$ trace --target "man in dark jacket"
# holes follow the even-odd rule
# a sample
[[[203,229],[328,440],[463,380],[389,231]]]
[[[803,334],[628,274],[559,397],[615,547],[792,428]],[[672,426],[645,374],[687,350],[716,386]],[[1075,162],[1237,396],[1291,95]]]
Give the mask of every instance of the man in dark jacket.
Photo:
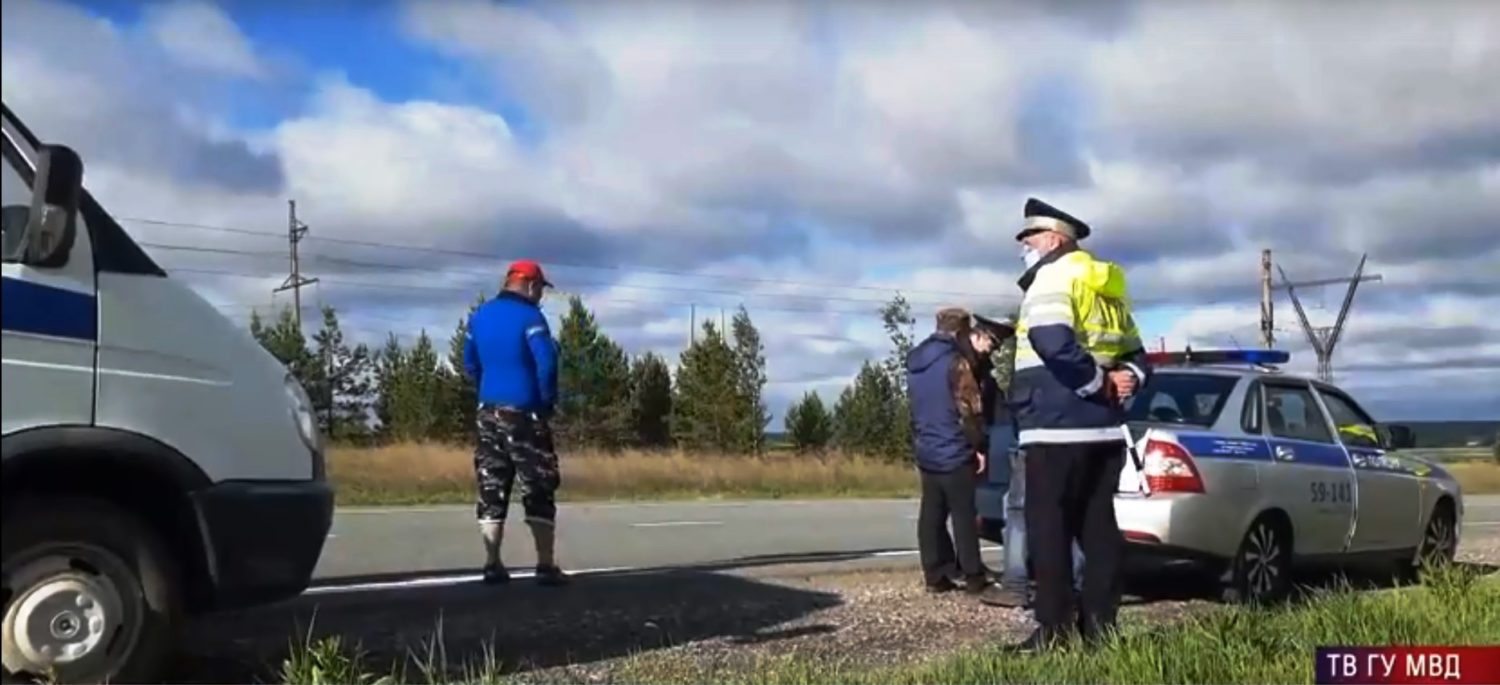
[[[921,499],[918,528],[920,554],[927,589],[936,593],[955,589],[953,576],[962,575],[967,593],[981,594],[988,584],[980,556],[975,505],[976,474],[984,472],[987,438],[979,379],[975,372],[980,357],[988,355],[994,339],[973,329],[968,311],[949,307],[938,312],[936,331],[910,352],[906,361],[915,457],[921,480]],[[948,536],[947,525],[951,517],[955,541]]]

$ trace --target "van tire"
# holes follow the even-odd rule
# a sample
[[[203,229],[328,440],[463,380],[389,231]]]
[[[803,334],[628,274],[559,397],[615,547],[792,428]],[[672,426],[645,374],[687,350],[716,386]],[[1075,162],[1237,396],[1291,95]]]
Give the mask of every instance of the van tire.
[[[20,497],[6,502],[0,541],[0,581],[3,585],[3,661],[6,681],[22,681],[38,678],[60,683],[87,682],[133,683],[159,681],[181,624],[183,605],[177,566],[158,535],[134,514],[104,500],[79,497]],[[83,655],[48,672],[41,652],[74,649]],[[32,630],[17,632],[28,623]]]

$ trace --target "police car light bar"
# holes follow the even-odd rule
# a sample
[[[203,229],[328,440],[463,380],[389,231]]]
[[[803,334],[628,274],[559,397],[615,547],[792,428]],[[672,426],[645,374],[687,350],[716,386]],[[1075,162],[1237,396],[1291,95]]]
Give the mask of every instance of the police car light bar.
[[[1261,366],[1287,363],[1290,357],[1289,352],[1282,350],[1252,349],[1218,350],[1193,350],[1189,348],[1180,352],[1150,352],[1145,355],[1146,362],[1152,365],[1217,364],[1247,364]]]

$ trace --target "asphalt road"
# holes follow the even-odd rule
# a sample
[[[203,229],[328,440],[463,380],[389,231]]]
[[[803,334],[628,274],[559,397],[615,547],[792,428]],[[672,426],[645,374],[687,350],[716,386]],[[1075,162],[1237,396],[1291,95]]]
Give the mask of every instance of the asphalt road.
[[[701,564],[753,565],[792,561],[914,560],[916,501],[907,500],[813,501],[609,504],[564,505],[559,510],[558,559],[566,568],[582,571],[639,569]],[[483,551],[471,507],[437,507],[339,510],[316,575],[314,592],[353,583],[400,581],[421,582],[424,575],[439,583],[443,576],[475,573]],[[1465,536],[1500,534],[1500,495],[1467,497]],[[534,563],[529,531],[519,517],[508,524],[502,555],[507,564],[520,571]],[[988,564],[999,567],[999,556],[993,549],[986,554]]]

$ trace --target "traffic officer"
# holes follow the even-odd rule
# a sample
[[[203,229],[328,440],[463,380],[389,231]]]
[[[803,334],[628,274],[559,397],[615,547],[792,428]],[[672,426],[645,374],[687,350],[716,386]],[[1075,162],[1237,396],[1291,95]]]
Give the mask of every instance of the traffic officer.
[[[474,459],[478,489],[477,515],[486,554],[483,576],[485,584],[505,583],[510,577],[499,556],[513,482],[519,477],[525,518],[533,536],[537,556],[536,577],[542,585],[563,585],[569,578],[555,563],[555,494],[561,479],[549,421],[557,398],[557,347],[539,303],[550,284],[536,261],[520,260],[510,264],[501,293],[478,308],[469,318],[464,351],[465,370],[477,385],[477,442]]]
[[[1024,205],[1025,224],[1017,236],[1027,268],[1019,282],[1024,294],[1017,328],[1018,346],[1010,402],[1019,428],[1018,441],[1025,454],[1027,542],[1037,585],[1033,611],[1039,627],[1021,646],[1025,650],[1045,649],[1077,629],[1091,644],[1115,627],[1119,596],[1119,575],[1123,541],[1114,513],[1113,498],[1125,455],[1123,401],[1149,379],[1143,346],[1128,303],[1124,272],[1118,265],[1097,259],[1078,246],[1092,231],[1086,223],[1034,197]],[[1085,562],[1079,615],[1074,615],[1071,542],[1080,544]]]

